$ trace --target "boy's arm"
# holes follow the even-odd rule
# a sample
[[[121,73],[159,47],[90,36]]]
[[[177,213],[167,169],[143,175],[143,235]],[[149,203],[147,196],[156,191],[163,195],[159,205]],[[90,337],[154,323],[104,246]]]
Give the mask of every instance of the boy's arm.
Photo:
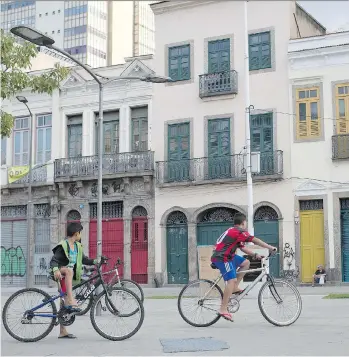
[[[50,263],[50,267],[52,270],[52,272],[59,270],[59,262],[60,248],[62,247],[58,247],[54,252],[54,254],[52,258],[51,259]]]
[[[83,253],[82,260],[82,264],[85,265],[93,265],[97,264],[98,260],[96,259],[91,259],[85,255]]]
[[[254,237],[252,240],[253,243],[257,245],[267,249],[270,250],[276,250],[276,247],[274,247],[264,242],[258,238]]]
[[[247,255],[254,256],[256,253],[253,251],[249,249],[244,246],[241,246],[239,249],[243,252],[247,254]]]

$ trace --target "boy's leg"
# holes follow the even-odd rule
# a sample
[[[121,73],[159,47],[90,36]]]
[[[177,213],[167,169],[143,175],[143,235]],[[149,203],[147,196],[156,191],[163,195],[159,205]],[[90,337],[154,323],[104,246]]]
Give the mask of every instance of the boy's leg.
[[[243,257],[236,255],[234,256],[233,263],[236,271],[239,266],[239,270],[237,276],[237,282],[236,289],[238,289],[239,285],[241,282],[246,273],[243,272],[247,270],[248,270],[250,266],[250,261],[247,259]]]
[[[234,266],[232,262],[216,262],[214,263],[220,271],[226,284],[224,291],[223,298],[220,310],[220,314],[229,314],[229,313],[227,309],[232,293],[236,290],[236,285],[237,281],[236,276],[236,272]]]
[[[73,274],[73,269],[65,267],[61,267],[63,268],[60,268],[61,274],[65,276],[65,281],[67,293],[67,296],[65,304],[68,305],[77,305],[77,304],[73,296],[73,289],[72,291],[73,283],[73,278],[74,272]]]

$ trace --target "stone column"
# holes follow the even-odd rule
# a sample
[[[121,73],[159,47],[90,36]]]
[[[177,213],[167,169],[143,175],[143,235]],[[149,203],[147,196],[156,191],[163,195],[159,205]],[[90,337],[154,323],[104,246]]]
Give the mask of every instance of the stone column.
[[[131,277],[131,243],[132,239],[131,234],[132,234],[131,225],[131,219],[129,218],[124,218],[124,270],[124,278],[130,279]]]
[[[196,227],[196,223],[188,223],[188,259],[189,279],[190,281],[198,279],[198,266],[197,247]]]
[[[120,152],[127,152],[131,151],[130,146],[130,109],[128,105],[123,104],[120,109],[120,119],[119,123],[120,137],[120,145],[119,143],[120,148]]]
[[[92,110],[84,110],[83,113],[83,128],[82,155],[85,156],[90,156],[94,155],[94,139],[95,137],[94,114]]]
[[[155,221],[154,217],[149,216],[148,219],[148,283],[150,286],[154,286],[155,284],[154,280],[155,276]]]

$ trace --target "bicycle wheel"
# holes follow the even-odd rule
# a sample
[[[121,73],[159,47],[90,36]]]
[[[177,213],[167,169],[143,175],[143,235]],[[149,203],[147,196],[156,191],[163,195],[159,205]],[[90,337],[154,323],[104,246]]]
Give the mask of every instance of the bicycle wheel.
[[[269,280],[265,283],[264,283],[259,292],[258,301],[259,308],[264,318],[273,325],[281,327],[293,324],[300,316],[302,308],[302,299],[296,287],[291,283],[285,280],[279,279],[274,281]],[[274,318],[268,310],[268,306],[274,306],[274,311],[280,314],[282,307],[283,309],[280,317],[285,317],[284,321],[279,318]],[[266,294],[265,298],[263,294]]]
[[[13,294],[5,303],[2,315],[3,324],[7,332],[15,339],[22,342],[35,342],[41,340],[49,334],[55,326],[57,313],[57,309],[54,300],[48,303],[33,313],[31,310],[37,306],[41,305],[44,301],[53,298],[48,294],[40,289],[32,288],[29,289],[22,289]],[[36,316],[35,314],[44,314],[51,317]],[[23,331],[19,328],[23,326]]]
[[[223,293],[220,287],[210,280],[200,279],[186,285],[179,294],[178,301],[178,309],[181,316],[187,323],[195,327],[207,327],[217,322],[221,318],[217,313],[220,307],[223,296]],[[207,320],[202,319],[207,315]],[[202,318],[196,321],[195,318]],[[192,312],[193,317],[189,316]]]
[[[107,300],[105,290],[94,299],[91,309],[90,314],[91,321],[94,328],[98,334],[107,339],[115,341],[121,341],[129,338],[136,334],[142,325],[144,320],[144,308],[142,303],[135,293],[127,289],[116,287],[114,287],[109,291],[113,294],[109,297],[118,312],[114,312],[111,306],[107,305]],[[101,314],[97,317],[97,307],[100,306]],[[127,327],[127,322],[131,325],[128,329]],[[131,314],[130,311],[137,311]]]
[[[112,286],[118,287],[116,286],[121,286],[123,288],[125,288],[134,292],[138,297],[140,299],[143,304],[144,300],[144,293],[140,285],[136,282],[132,280],[128,279],[121,279],[120,281],[120,285],[119,284],[118,282]]]

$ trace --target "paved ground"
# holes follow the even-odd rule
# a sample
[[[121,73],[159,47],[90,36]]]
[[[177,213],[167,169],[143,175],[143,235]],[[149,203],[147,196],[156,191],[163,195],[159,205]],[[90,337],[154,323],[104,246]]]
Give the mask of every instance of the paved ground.
[[[349,356],[349,299],[337,300],[323,300],[321,295],[333,292],[348,292],[349,288],[322,288],[301,288],[303,303],[303,311],[301,316],[295,324],[289,327],[281,328],[275,327],[264,320],[259,311],[255,293],[242,302],[241,309],[236,315],[234,324],[221,319],[213,326],[206,328],[194,328],[184,322],[178,313],[175,299],[145,299],[145,321],[140,331],[130,339],[122,342],[112,342],[104,339],[95,332],[89,320],[89,315],[77,318],[76,322],[70,327],[70,331],[78,336],[78,340],[57,340],[58,329],[56,328],[50,335],[40,342],[27,344],[18,342],[12,339],[2,327],[2,340],[1,347],[3,356],[23,356],[33,355],[52,356],[91,355],[95,356],[126,355],[140,355],[144,356],[157,355],[164,355],[159,339],[168,338],[182,338],[211,337],[225,341],[229,344],[230,348],[219,352],[179,353],[175,355],[250,355],[282,355],[286,356],[295,355],[309,356],[313,355],[322,356]],[[159,289],[145,289],[147,295],[174,295],[178,292],[178,288],[163,288]],[[7,298],[3,295],[2,306]]]

